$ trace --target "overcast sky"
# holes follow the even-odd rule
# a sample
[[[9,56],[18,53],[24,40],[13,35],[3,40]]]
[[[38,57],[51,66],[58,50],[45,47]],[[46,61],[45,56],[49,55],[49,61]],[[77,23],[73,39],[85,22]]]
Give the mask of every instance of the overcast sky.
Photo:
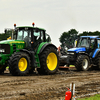
[[[16,23],[18,27],[19,26],[23,26],[27,25],[31,26],[33,21],[34,23],[35,21],[35,26],[40,27],[46,29],[47,33],[51,36],[52,42],[54,44],[57,46],[59,46],[59,38],[61,34],[65,31],[68,31],[73,28],[77,30],[80,33],[84,31],[100,31],[100,0],[0,0],[0,33],[2,33],[3,32],[5,28],[13,28],[13,24]]]

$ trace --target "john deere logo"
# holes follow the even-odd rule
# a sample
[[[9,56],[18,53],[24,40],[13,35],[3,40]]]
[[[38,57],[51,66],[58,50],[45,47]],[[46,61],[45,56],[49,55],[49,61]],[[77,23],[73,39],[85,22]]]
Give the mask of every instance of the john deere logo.
[[[22,45],[18,45],[18,48],[23,48],[23,46]]]

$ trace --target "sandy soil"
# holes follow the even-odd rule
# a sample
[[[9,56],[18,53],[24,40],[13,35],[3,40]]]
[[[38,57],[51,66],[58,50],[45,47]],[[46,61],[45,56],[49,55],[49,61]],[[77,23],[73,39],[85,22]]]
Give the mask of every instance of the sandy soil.
[[[85,95],[91,93],[95,93],[100,92],[100,71],[96,70],[89,71],[83,72],[84,71],[79,72],[75,70],[75,68],[73,69],[68,70],[70,71],[61,71],[61,70],[56,73],[58,74],[52,75],[44,75],[34,74],[27,76],[12,76],[7,69],[4,74],[0,75],[0,100],[64,100],[65,96],[65,92],[67,91],[66,87],[70,87],[70,83],[74,82],[75,83],[75,87],[76,93],[75,92],[76,97],[78,96]]]

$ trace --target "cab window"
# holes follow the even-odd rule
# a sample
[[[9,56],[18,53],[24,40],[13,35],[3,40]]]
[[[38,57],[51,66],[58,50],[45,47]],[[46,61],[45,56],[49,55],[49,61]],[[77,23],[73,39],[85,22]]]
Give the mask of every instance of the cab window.
[[[49,35],[47,33],[46,35],[46,42],[51,42],[51,39]]]
[[[89,48],[89,39],[87,38],[80,38],[78,43],[77,47],[85,47]]]
[[[97,40],[97,46],[100,50],[100,40]]]
[[[34,40],[39,42],[43,42],[44,38],[43,36],[43,32],[39,30],[40,31],[34,31]]]
[[[95,40],[93,39],[91,39],[90,46],[90,48],[94,49],[95,47]]]

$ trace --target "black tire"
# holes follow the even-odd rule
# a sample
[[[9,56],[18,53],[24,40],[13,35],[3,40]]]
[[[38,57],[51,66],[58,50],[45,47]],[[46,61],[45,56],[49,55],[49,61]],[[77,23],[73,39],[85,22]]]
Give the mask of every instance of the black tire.
[[[37,68],[38,73],[40,74],[44,74],[48,75],[51,74],[55,74],[58,70],[59,65],[59,61],[57,51],[54,47],[48,47],[44,49],[44,50],[40,55],[40,62],[41,68]],[[52,69],[51,66],[48,66],[51,64],[52,65]],[[47,63],[48,63],[48,64],[47,65]]]
[[[6,69],[7,65],[0,65],[0,74],[4,73],[4,72]]]
[[[79,55],[77,58],[75,65],[75,66],[78,71],[87,71],[89,69],[90,61],[88,56],[84,55]]]
[[[9,61],[9,69],[11,74],[15,76],[23,76],[28,74],[29,72],[30,67],[31,65],[30,64],[31,60],[30,62],[30,57],[28,56],[29,55],[23,52],[16,52],[13,54],[12,55],[9,60],[8,63]]]
[[[96,65],[98,66],[94,66],[93,70],[94,69],[99,70],[100,68],[100,55],[98,55],[95,59],[95,65]]]

